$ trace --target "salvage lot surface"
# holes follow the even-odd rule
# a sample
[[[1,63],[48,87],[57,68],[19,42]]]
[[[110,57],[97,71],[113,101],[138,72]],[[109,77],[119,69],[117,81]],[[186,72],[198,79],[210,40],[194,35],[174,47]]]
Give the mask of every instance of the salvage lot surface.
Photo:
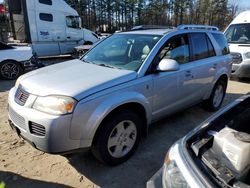
[[[14,81],[0,81],[0,182],[4,181],[7,187],[100,187],[145,187],[148,179],[161,167],[165,154],[168,149],[175,141],[183,136],[212,114],[204,110],[199,105],[178,113],[159,122],[151,126],[147,139],[143,139],[135,155],[129,160],[123,164],[115,167],[109,167],[102,164],[95,160],[91,153],[80,153],[72,154],[67,156],[53,155],[46,154],[33,148],[27,143],[21,140],[11,129],[8,124],[7,117],[7,103],[8,91],[14,85]],[[223,104],[224,106],[233,100],[250,91],[250,80],[243,82],[230,81],[225,100]]]

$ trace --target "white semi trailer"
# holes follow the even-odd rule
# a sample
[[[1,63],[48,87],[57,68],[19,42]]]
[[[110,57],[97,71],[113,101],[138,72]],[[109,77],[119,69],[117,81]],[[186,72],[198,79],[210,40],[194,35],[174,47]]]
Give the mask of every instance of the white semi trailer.
[[[44,56],[52,56],[64,54],[71,54],[76,46],[83,45],[90,45],[98,41],[98,36],[93,32],[87,29],[81,27],[81,20],[76,10],[72,8],[63,0],[9,0],[9,7],[12,30],[13,30],[14,39],[27,43],[31,44],[33,50],[39,57]]]

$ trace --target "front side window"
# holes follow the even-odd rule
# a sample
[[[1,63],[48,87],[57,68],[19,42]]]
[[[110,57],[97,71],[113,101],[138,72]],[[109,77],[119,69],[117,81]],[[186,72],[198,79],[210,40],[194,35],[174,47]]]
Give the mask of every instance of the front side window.
[[[52,14],[44,13],[40,13],[39,16],[40,20],[49,22],[53,22],[53,15]]]
[[[225,32],[225,36],[226,36],[228,42],[231,43],[246,44],[250,44],[250,23],[245,23],[243,24],[234,24],[229,27]]]
[[[82,59],[83,61],[101,66],[120,69],[137,71],[145,60],[152,49],[161,37],[161,36],[157,35],[153,35],[131,34],[115,34],[101,42],[97,45],[85,55]]]
[[[72,28],[78,28],[76,29],[81,28],[81,20],[79,16],[66,16],[66,23],[67,27]]]
[[[175,37],[169,40],[164,46],[161,52],[160,53],[160,60],[165,59],[172,59],[176,60],[179,64],[184,64],[189,62],[189,56],[190,58],[189,52],[189,48],[188,39],[187,35],[183,35],[181,36]]]

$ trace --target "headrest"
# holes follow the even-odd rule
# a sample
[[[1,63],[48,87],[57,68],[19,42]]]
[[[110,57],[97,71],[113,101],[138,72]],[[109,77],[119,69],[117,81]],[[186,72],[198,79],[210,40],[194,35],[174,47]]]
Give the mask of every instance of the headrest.
[[[146,55],[149,54],[150,50],[149,46],[147,45],[145,46],[144,47],[142,51],[144,55],[145,53]]]

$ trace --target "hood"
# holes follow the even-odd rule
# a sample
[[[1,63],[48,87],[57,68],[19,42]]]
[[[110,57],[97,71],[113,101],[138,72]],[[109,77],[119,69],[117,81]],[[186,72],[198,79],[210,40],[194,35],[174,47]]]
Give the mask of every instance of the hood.
[[[31,47],[25,46],[13,46],[14,48],[12,49],[0,50],[0,62],[6,60],[11,59],[19,62],[28,60],[33,56]]]
[[[61,95],[70,96],[75,98],[79,100],[92,94],[97,92],[111,87],[117,85],[127,82],[136,78],[137,77],[137,73],[133,71],[123,70],[104,67],[91,64],[85,63],[78,59],[74,60],[68,61],[36,70],[24,75],[20,79],[20,83],[24,89],[31,93],[35,95],[41,96],[54,95]]]
[[[230,52],[232,52],[241,53],[242,55],[246,53],[246,52],[250,52],[250,44],[235,44],[231,43],[229,44]]]

